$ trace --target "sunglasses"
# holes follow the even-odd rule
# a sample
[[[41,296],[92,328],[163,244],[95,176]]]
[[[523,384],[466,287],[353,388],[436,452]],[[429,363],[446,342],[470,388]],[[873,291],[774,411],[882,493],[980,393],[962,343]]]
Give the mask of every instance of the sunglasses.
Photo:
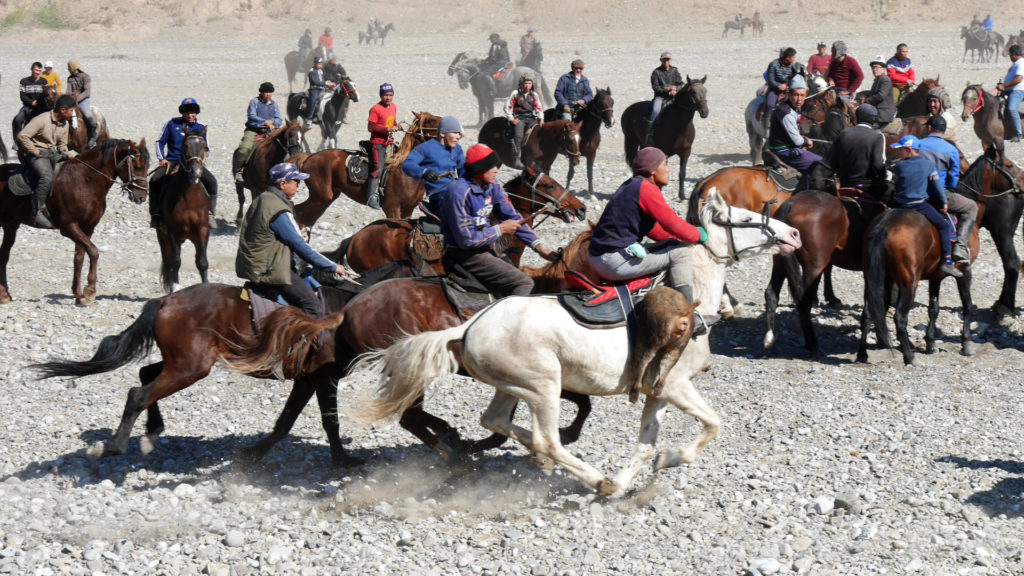
[[[576,71],[581,71],[584,69],[579,67],[574,67],[573,70]]]

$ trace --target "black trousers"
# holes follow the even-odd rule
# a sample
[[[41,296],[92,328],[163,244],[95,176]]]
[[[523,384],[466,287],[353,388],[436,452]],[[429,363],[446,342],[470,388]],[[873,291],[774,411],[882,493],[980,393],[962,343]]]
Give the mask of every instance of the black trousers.
[[[286,286],[262,284],[254,284],[253,288],[260,296],[274,301],[278,295],[282,296],[286,302],[298,308],[311,317],[316,318],[322,318],[324,313],[321,303],[316,294],[294,269],[291,273],[291,284]]]
[[[169,164],[165,166],[157,168],[150,177],[149,188],[149,210],[151,216],[158,216],[160,212],[162,188],[166,178],[166,172],[173,165]],[[204,166],[200,178],[200,182],[205,188],[210,199],[212,207],[216,202],[216,198],[218,191],[218,187],[216,179],[210,171]],[[182,172],[178,172],[174,177],[185,177]]]
[[[511,295],[518,296],[526,296],[532,293],[534,284],[533,280],[518,268],[497,256],[488,249],[470,250],[464,250],[448,245],[445,249],[445,257],[461,265],[486,287],[493,294],[500,297]]]

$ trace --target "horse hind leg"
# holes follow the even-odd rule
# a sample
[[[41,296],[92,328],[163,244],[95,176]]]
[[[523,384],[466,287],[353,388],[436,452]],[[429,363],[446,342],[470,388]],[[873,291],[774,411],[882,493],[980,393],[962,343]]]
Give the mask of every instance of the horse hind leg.
[[[0,243],[0,304],[7,304],[12,301],[9,290],[7,271],[7,267],[10,257],[11,250],[15,242],[18,226],[17,224],[3,226],[3,239]]]
[[[208,243],[205,239],[198,242],[194,242],[195,254],[195,264],[199,273],[202,283],[208,283],[208,270],[209,266],[207,253]]]

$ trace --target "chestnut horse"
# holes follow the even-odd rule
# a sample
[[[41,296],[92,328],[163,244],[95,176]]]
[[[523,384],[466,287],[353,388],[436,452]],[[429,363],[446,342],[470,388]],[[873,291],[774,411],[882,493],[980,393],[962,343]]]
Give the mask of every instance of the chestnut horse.
[[[522,165],[539,172],[549,172],[557,155],[562,154],[569,156],[571,166],[578,164],[580,155],[580,142],[579,125],[573,122],[564,120],[558,120],[536,125],[530,131],[520,153]],[[504,165],[515,166],[515,160],[513,143],[505,138],[505,133],[511,129],[510,121],[504,117],[496,117],[487,121],[480,130],[478,138],[479,142],[490,146],[497,154]]]
[[[431,262],[422,261],[421,255],[416,253],[410,245],[410,237],[416,224],[409,220],[387,219],[373,222],[343,241],[339,249],[348,267],[358,273],[385,265],[389,262],[405,260],[422,273],[425,265],[436,275],[443,274],[443,267],[439,258]],[[583,203],[547,175],[528,169],[504,186],[511,203],[524,217],[545,207],[550,207],[552,215],[568,223],[574,219],[585,220],[586,208]],[[522,245],[507,249],[506,253],[517,266],[522,254]]]
[[[1015,133],[1011,118],[1005,114],[1000,114],[1002,104],[1000,100],[983,89],[981,85],[968,83],[961,97],[963,108],[961,119],[965,121],[972,116],[974,117],[973,128],[975,133],[981,141],[984,149],[994,147],[1000,151],[1004,150],[1004,135]]]
[[[54,181],[53,190],[44,204],[51,221],[61,234],[75,242],[74,268],[72,290],[78,305],[95,305],[99,251],[90,239],[105,210],[107,194],[114,183],[120,178],[122,189],[135,204],[144,202],[148,193],[147,176],[150,157],[144,138],[138,145],[128,140],[110,140],[66,162]],[[3,240],[0,246],[0,304],[12,302],[7,277],[7,266],[18,228],[32,220],[30,196],[16,196],[7,188],[7,179],[19,169],[19,165],[7,164],[0,169],[0,226],[3,230]],[[89,257],[89,268],[86,287],[81,287],[81,271],[86,253]]]
[[[205,138],[205,130],[192,132],[183,141],[179,172],[164,177],[160,199],[160,224],[156,230],[162,260],[161,278],[164,289],[169,293],[179,289],[179,272],[181,264],[181,246],[185,240],[189,240],[195,248],[195,263],[203,283],[208,282],[208,268],[207,249],[210,231],[208,215],[210,208],[209,196],[200,181],[205,162],[207,142]]]
[[[597,91],[593,99],[585,105],[574,110],[573,120],[579,123],[580,142],[579,147],[581,155],[587,159],[588,194],[594,196],[593,181],[593,165],[601,140],[600,128],[603,123],[605,127],[611,128],[614,124],[614,101],[609,87]],[[554,108],[545,109],[545,121],[552,121],[560,118],[560,112]],[[565,188],[570,188],[577,164],[570,162]]]
[[[344,310],[344,316],[337,337],[355,355],[386,348],[402,337],[458,326],[465,321],[445,295],[439,278],[401,278],[378,283],[351,300]],[[291,363],[291,351],[285,352],[297,335],[310,333],[319,324],[295,309],[283,309],[269,319],[258,345],[230,350],[226,358],[229,369],[245,372],[265,372],[268,367]],[[469,454],[498,446],[506,440],[505,436],[493,435],[481,441],[462,442],[457,431],[443,420],[426,412],[421,398],[401,415],[400,425],[447,459],[457,454]],[[595,280],[589,268],[587,251],[591,232],[587,230],[579,235],[564,248],[562,260],[537,268],[523,268],[535,281],[534,293],[549,293],[568,289],[563,276],[570,268]],[[589,397],[577,394],[564,394],[563,398],[578,404],[577,416],[568,428],[561,430],[562,441],[568,443],[577,439],[590,409]],[[347,368],[347,363],[338,358],[339,368]]]
[[[295,213],[296,221],[302,226],[312,226],[342,193],[360,204],[365,205],[368,197],[365,182],[357,183],[350,180],[346,164],[350,156],[346,150],[326,150],[312,155],[300,157],[293,160],[303,171],[311,175],[306,183],[309,193],[308,199],[296,206]],[[381,208],[388,218],[409,218],[425,192],[422,181],[406,176],[400,166],[414,147],[437,135],[440,117],[425,113],[414,113],[415,120],[406,131],[406,135],[387,163],[387,177],[381,189]]]
[[[147,302],[136,320],[121,333],[103,338],[92,358],[84,361],[54,360],[32,366],[44,378],[67,376],[76,378],[108,372],[147,358],[154,344],[160,349],[161,361],[143,366],[138,372],[141,385],[130,388],[120,424],[107,443],[99,442],[89,448],[88,455],[95,457],[122,454],[126,448],[135,422],[143,411],[147,411],[146,434],[140,441],[140,449],[144,455],[152,451],[165,428],[157,402],[187,388],[208,375],[214,364],[234,346],[256,341],[249,301],[241,299],[242,289],[236,286],[203,283]],[[360,461],[348,455],[342,445],[337,414],[336,383],[350,357],[342,345],[336,346],[334,329],[339,317],[329,316],[324,320],[316,321],[318,328],[309,334],[324,334],[311,353],[308,347],[299,353],[307,356],[300,373],[293,369],[284,373],[285,377],[294,378],[293,388],[273,432],[261,441],[242,450],[237,460],[246,463],[258,462],[276,442],[286,436],[295,420],[313,394],[317,395],[323,426],[329,442],[332,461],[335,466],[355,465]],[[336,285],[325,284],[321,289],[327,312],[338,312],[361,287],[351,282],[341,281]],[[413,274],[408,268],[398,266],[362,275],[361,282],[367,286],[383,278]],[[250,374],[258,378],[275,378],[273,373]],[[269,323],[280,311],[276,311],[264,320]],[[340,363],[334,360],[340,356],[346,359]]]
[[[653,144],[668,156],[678,155],[680,163],[679,172],[679,201],[685,201],[685,194],[684,190],[687,164],[695,136],[694,115],[698,113],[702,119],[708,117],[707,91],[704,85],[707,76],[700,79],[691,79],[688,75],[686,84],[680,88],[673,99],[664,105],[653,127]],[[624,144],[626,163],[630,167],[639,150],[645,146],[646,122],[650,116],[652,101],[642,101],[630,105],[623,113],[620,124],[625,137]]]
[[[269,186],[268,173],[271,167],[283,161],[290,156],[300,153],[303,148],[303,136],[305,131],[299,122],[286,122],[283,126],[264,135],[257,136],[257,144],[245,162],[242,171],[244,184],[235,183],[238,200],[238,211],[236,215],[236,225],[240,224],[245,214],[245,189],[248,188],[252,193],[254,198]]]

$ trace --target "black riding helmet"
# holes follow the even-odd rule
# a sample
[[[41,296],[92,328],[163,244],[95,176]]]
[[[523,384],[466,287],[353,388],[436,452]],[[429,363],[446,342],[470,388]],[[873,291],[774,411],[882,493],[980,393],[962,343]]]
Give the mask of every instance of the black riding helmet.
[[[198,102],[193,98],[185,98],[178,107],[179,113],[183,114],[191,112],[198,114],[200,113],[200,106]]]

